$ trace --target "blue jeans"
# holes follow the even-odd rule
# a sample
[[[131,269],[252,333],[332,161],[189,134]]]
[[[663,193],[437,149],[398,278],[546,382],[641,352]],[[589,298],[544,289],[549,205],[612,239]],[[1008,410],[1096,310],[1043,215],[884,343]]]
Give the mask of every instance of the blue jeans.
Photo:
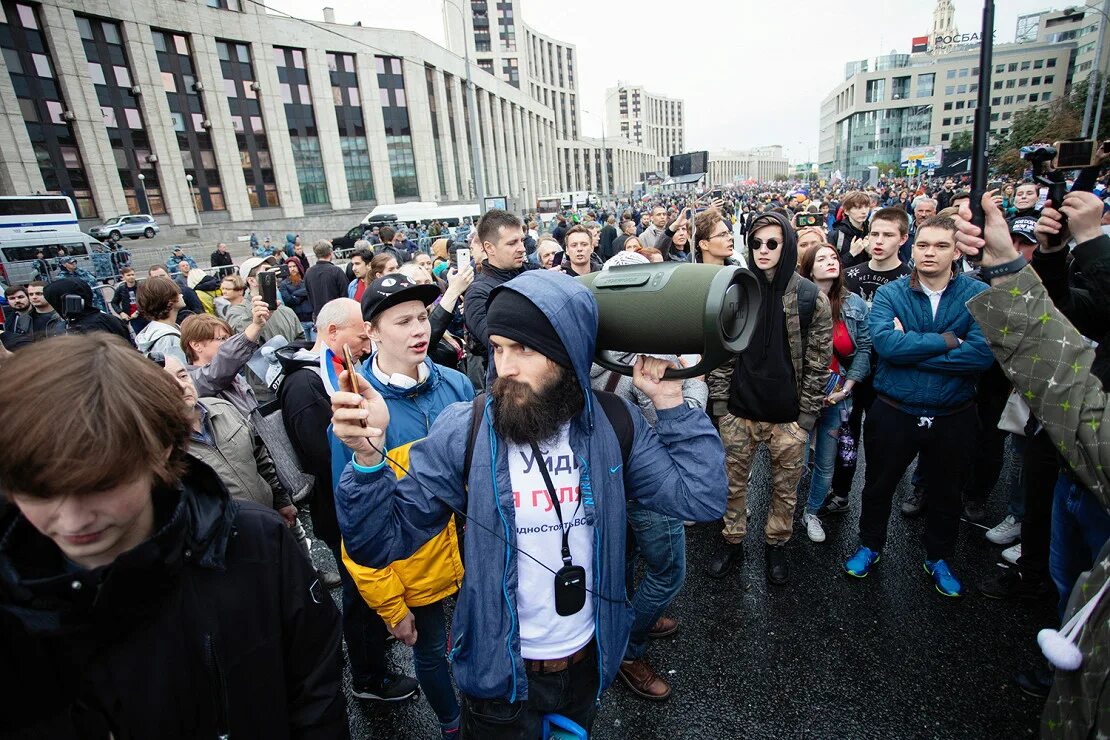
[[[627,516],[632,535],[626,569],[626,584],[632,585],[637,553],[644,558],[645,574],[632,598],[634,620],[628,645],[624,656],[625,660],[638,660],[646,652],[648,633],[683,586],[686,571],[685,534],[682,521],[652,511],[631,500],[627,505]]]
[[[810,435],[811,442],[815,437],[814,464],[805,512],[815,515],[823,504],[829,492],[839,448],[839,434],[842,421],[842,414],[851,414],[851,398],[846,398],[838,403],[822,410]],[[805,459],[807,464],[810,451],[810,443],[805,446]]]
[[[1014,516],[1016,520],[1021,521],[1025,518],[1025,488],[1024,465],[1019,465],[1017,474],[1011,482],[1008,504],[1008,514]],[[1026,437],[1016,434],[1010,434],[1009,439],[1014,453],[1018,459],[1023,459],[1027,443]]]
[[[424,606],[409,607],[414,617],[417,634],[417,640],[413,648],[416,677],[426,698],[442,724],[450,724],[460,717],[460,707],[454,691],[446,657],[446,624],[442,601]]]
[[[1062,621],[1070,594],[1080,574],[1091,567],[1096,557],[1110,536],[1110,515],[1103,508],[1095,496],[1061,473],[1055,487],[1052,513],[1049,570],[1060,596],[1058,610]]]

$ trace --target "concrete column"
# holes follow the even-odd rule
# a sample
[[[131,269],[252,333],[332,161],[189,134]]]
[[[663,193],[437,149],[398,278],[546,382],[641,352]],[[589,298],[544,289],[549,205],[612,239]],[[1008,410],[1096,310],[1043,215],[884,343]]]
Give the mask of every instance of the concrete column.
[[[478,103],[480,126],[483,142],[481,156],[485,174],[486,192],[487,197],[498,194],[499,186],[496,178],[497,174],[496,147],[493,134],[491,113],[490,96],[484,89],[478,88],[476,92],[478,96]]]
[[[384,120],[381,107],[375,56],[371,54],[359,52],[356,56],[356,71],[362,107],[376,202],[380,204],[393,204],[395,199],[384,128]]]
[[[299,187],[299,182],[294,163],[290,136],[281,98],[272,44],[253,41],[250,45],[253,67],[261,89],[257,94],[262,114],[281,210],[284,217],[299,217],[305,215]]]
[[[317,48],[306,49],[306,66],[310,92],[317,130],[330,206],[334,210],[342,210],[350,208],[351,203],[339,135],[334,98],[331,91],[331,80],[325,51]]]
[[[459,198],[468,203],[474,200],[470,190],[474,187],[471,163],[471,150],[467,137],[466,112],[467,100],[464,80],[453,75],[450,79],[450,94],[454,102],[455,115],[457,161],[461,176],[462,190],[459,194]]]
[[[503,102],[501,98],[491,93],[492,122],[496,153],[496,175],[501,195],[511,196],[507,143]]]
[[[22,195],[45,191],[45,184],[27,130],[5,59],[0,54],[0,195]]]
[[[527,198],[530,202],[530,208],[535,206],[534,202],[538,196],[538,189],[536,181],[536,170],[534,153],[532,144],[531,123],[531,112],[523,108],[520,113],[522,132],[522,145],[523,157],[522,164]]]
[[[52,5],[40,5],[43,29],[54,66],[55,79],[61,91],[68,112],[75,116],[71,123],[82,158],[94,202],[100,216],[107,217],[128,213],[128,207],[96,93],[87,69],[87,61],[74,15],[70,9]]]
[[[402,64],[412,139],[417,172],[419,199],[423,201],[437,201],[441,199],[429,100],[428,96],[426,75],[424,65],[414,63],[405,57]]]
[[[440,146],[443,153],[444,178],[446,187],[446,200],[451,201],[460,200],[456,180],[456,162],[458,158],[458,153],[455,149],[450,133],[451,129],[450,111],[447,102],[443,70],[435,69],[433,73],[433,87],[438,115],[439,135]]]
[[[519,200],[521,196],[517,152],[516,129],[514,122],[514,105],[507,101],[502,101],[502,120],[504,124],[504,135],[507,158],[506,178],[508,186],[508,196],[514,200]]]
[[[225,94],[221,68],[214,37],[194,34],[190,37],[198,81],[204,87],[200,92],[206,118],[211,124],[209,131],[228,215],[232,221],[251,220],[253,212],[249,199],[246,181],[236,137],[231,125],[229,104]]]
[[[124,21],[123,32],[127,54],[130,60],[132,82],[141,89],[138,101],[150,143],[152,154],[157,157],[156,169],[163,201],[172,225],[195,224],[197,220],[191,193],[184,178],[184,166],[158,64],[149,26]],[[193,125],[190,119],[186,125]]]

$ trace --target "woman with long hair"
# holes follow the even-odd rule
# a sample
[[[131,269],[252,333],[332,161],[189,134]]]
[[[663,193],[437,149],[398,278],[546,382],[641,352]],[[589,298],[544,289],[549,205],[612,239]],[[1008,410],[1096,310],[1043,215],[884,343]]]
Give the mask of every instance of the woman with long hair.
[[[313,307],[308,297],[307,286],[303,278],[301,261],[295,257],[289,257],[285,263],[288,269],[288,277],[282,281],[279,287],[283,302],[289,307],[293,309],[305,330],[306,338],[310,339],[314,338]]]
[[[383,275],[397,272],[399,266],[396,259],[392,253],[388,252],[382,252],[371,259],[367,283],[371,283],[375,280]]]
[[[871,340],[868,325],[868,307],[861,297],[846,289],[840,258],[835,248],[826,243],[808,251],[802,258],[799,270],[802,276],[812,281],[829,299],[833,324],[833,351],[824,407],[811,433],[811,444],[814,448],[814,465],[809,493],[803,517],[808,537],[814,542],[823,542],[826,536],[817,514],[827,497],[840,444],[840,430],[851,411],[851,396],[854,385],[866,379],[870,371]]]

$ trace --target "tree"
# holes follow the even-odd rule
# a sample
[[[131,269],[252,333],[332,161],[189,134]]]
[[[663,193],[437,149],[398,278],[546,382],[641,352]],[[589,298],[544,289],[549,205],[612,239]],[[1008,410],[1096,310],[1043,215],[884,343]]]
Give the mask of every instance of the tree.
[[[1081,121],[1074,108],[1074,101],[1067,97],[1052,102],[1049,106],[1029,108],[1014,114],[1008,135],[996,142],[989,152],[989,156],[995,169],[1019,177],[1029,166],[1020,156],[1021,147],[1037,143],[1049,143],[1078,136]]]
[[[954,133],[949,143],[949,150],[958,153],[970,153],[973,145],[973,135],[971,130],[964,130]]]

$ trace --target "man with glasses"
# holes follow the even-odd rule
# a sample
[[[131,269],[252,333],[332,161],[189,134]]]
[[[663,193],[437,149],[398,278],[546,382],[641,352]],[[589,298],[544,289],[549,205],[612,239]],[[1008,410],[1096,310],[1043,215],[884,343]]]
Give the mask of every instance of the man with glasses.
[[[725,448],[730,490],[722,534],[724,542],[720,553],[709,565],[709,576],[723,578],[744,556],[743,540],[747,532],[747,490],[751,468],[760,443],[768,445],[771,462],[772,490],[765,531],[766,578],[772,585],[785,585],[790,579],[785,547],[792,534],[797,485],[803,471],[803,457],[808,436],[825,401],[832,347],[832,321],[829,301],[813,283],[797,274],[797,234],[787,217],[772,210],[753,219],[748,232],[748,263],[762,282],[760,318],[748,349],[737,357],[729,389],[726,414],[720,418],[720,432]],[[695,223],[699,251],[713,250],[711,235],[715,235],[720,215],[713,209],[697,215]]]

